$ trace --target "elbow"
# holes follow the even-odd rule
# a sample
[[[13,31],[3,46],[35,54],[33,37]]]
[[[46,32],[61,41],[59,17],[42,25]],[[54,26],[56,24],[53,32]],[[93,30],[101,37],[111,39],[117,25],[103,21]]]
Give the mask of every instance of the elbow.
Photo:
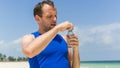
[[[26,57],[31,58],[33,58],[34,57],[33,52],[32,50],[25,48],[23,49],[23,53],[24,53]]]

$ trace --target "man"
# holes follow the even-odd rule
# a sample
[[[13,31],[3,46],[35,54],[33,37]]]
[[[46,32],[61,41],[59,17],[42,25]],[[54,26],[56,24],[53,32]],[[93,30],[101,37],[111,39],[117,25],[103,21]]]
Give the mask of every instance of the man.
[[[21,42],[22,44],[22,48],[23,52],[28,58],[30,66],[30,68],[79,68],[80,66],[80,62],[78,50],[78,44],[79,46],[78,38],[74,35],[70,37],[69,38],[69,39],[71,42],[66,43],[66,41],[64,41],[68,39],[68,38],[64,40],[62,36],[56,33],[67,30],[73,30],[74,26],[69,22],[67,21],[62,23],[58,25],[56,25],[57,17],[57,11],[55,7],[53,2],[49,0],[45,0],[47,1],[43,1],[37,4],[34,9],[34,15],[35,19],[37,22],[39,27],[38,31],[31,33],[33,34],[26,35],[23,37]],[[70,50],[67,44],[69,44],[73,46],[73,53],[74,51],[73,58],[70,52]]]

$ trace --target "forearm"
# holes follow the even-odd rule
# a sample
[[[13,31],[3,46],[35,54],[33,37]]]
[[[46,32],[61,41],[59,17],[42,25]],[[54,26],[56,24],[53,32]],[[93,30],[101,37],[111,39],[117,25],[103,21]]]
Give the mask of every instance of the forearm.
[[[54,27],[54,28],[43,34],[38,37],[34,40],[26,47],[27,49],[28,50],[29,50],[30,57],[32,57],[36,55],[46,48],[47,46],[56,35],[59,31],[57,27]]]
[[[76,68],[80,68],[80,60],[78,47],[74,47],[73,50],[73,66],[71,67]]]

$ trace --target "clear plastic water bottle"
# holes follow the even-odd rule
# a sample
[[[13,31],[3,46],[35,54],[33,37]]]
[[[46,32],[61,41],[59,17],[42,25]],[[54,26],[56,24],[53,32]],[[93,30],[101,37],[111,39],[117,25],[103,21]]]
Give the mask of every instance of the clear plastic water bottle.
[[[68,30],[67,36],[68,40],[66,41],[71,42],[69,39],[70,36],[74,35],[73,31],[72,30]],[[68,46],[70,49],[71,54],[73,55],[73,46],[72,45],[68,45]]]
[[[68,35],[74,35],[73,31],[72,30],[68,30]]]
[[[72,30],[68,30],[67,36],[68,40],[66,41],[70,42],[69,37],[73,35],[74,35],[74,34]],[[73,45],[69,45],[70,49],[72,46]]]

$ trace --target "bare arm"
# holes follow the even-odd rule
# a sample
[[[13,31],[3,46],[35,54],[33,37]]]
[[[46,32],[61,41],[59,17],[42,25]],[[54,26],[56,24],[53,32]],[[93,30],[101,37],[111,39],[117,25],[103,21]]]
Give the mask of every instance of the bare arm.
[[[69,51],[68,56],[71,68],[80,68],[80,63],[79,50],[79,41],[76,35],[74,35],[68,39],[72,42],[68,42],[68,45],[72,45],[73,49],[72,47],[73,52],[72,54],[70,47],[69,49],[68,47],[68,53]]]
[[[71,48],[68,47],[68,59],[70,66],[70,68],[72,68],[72,67],[73,63],[72,65],[73,59],[73,55],[71,51]],[[66,36],[62,36],[66,42],[67,42],[67,37]]]
[[[56,35],[59,31],[64,31],[68,29],[71,29],[69,30],[73,29],[73,28],[72,24],[68,22],[64,22],[64,23],[59,24],[61,25],[56,26],[52,29],[45,33],[36,38],[33,37],[33,35],[30,35],[24,36],[21,42],[23,51],[26,56],[30,58],[31,58],[38,54],[47,47],[47,46]]]
[[[72,68],[73,64],[73,55],[70,48],[68,48],[68,56],[70,67],[71,68]]]
[[[80,68],[80,60],[79,53],[79,49],[76,47],[74,47],[73,50],[73,68]]]

